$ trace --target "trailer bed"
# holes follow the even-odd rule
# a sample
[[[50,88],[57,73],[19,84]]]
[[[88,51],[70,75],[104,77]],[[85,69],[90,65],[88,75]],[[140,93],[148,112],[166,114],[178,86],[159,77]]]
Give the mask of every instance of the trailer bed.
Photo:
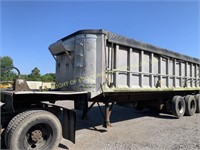
[[[2,91],[1,94],[1,100],[3,103],[5,99],[6,100],[5,96],[8,96],[12,98],[13,102],[20,103],[26,102],[28,101],[35,102],[48,101],[53,102],[57,100],[72,100],[76,99],[81,96],[87,95],[89,93],[84,91],[80,92],[64,91]]]

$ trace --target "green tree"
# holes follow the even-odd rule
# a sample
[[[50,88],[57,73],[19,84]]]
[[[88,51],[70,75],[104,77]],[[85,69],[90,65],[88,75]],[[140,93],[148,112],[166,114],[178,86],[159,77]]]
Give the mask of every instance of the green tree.
[[[20,78],[27,80],[28,80],[28,75],[24,74],[19,76],[21,77]]]
[[[40,70],[36,67],[30,72],[32,73],[28,75],[28,80],[36,81],[40,81],[41,79]]]
[[[44,75],[41,77],[41,78],[43,82],[55,82],[55,74],[53,73],[48,73]]]
[[[2,81],[6,81],[13,80],[16,76],[16,72],[15,74],[12,70],[13,65],[13,61],[11,57],[7,56],[3,56],[5,57],[0,57],[0,61],[1,73],[1,78],[0,80]]]
[[[36,77],[40,77],[40,70],[36,67],[31,71],[31,75],[35,76]]]
[[[7,68],[8,67],[12,67],[13,66],[13,62],[12,58],[8,56],[3,56],[5,57],[0,57],[1,67],[3,69]]]

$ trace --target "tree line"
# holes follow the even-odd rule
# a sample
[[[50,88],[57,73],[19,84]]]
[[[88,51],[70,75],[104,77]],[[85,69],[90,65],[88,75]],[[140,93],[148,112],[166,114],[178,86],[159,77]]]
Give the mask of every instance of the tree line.
[[[19,78],[18,69],[14,67],[13,60],[12,58],[8,56],[3,56],[5,57],[0,57],[0,65],[1,69],[0,76],[0,81],[2,82],[11,81],[15,79],[15,78]],[[51,82],[55,82],[55,73],[49,73],[42,75],[41,76],[40,71],[38,67],[36,67],[32,69],[31,73],[27,75],[28,74],[22,74],[21,73],[20,78],[24,79],[28,81],[36,81]]]

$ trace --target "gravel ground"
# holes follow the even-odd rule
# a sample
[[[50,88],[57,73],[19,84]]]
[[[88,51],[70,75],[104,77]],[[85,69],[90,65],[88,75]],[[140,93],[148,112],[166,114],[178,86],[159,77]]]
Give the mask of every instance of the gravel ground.
[[[88,120],[81,120],[81,111],[75,110],[77,114],[77,122],[76,141],[76,145],[68,141],[63,139],[59,146],[58,150],[62,150],[66,149],[75,150],[83,149],[92,150],[129,150],[195,150],[200,150],[200,114],[196,114],[193,116],[185,116],[179,119],[177,119],[172,115],[160,113],[159,114],[153,111],[146,109],[142,111],[137,111],[132,108],[123,107],[115,105],[112,112],[111,119],[111,123],[112,127],[106,129],[102,127],[103,119],[98,107],[94,106],[88,115]],[[59,102],[56,104],[68,107],[72,107],[72,102]]]

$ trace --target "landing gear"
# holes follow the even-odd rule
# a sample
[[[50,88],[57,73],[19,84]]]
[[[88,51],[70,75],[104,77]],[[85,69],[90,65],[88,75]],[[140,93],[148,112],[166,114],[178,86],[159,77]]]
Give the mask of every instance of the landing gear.
[[[112,108],[114,104],[114,102],[110,105],[109,106],[109,102],[105,102],[105,121],[103,125],[105,128],[110,127],[111,127],[110,119],[111,111],[112,113]]]

